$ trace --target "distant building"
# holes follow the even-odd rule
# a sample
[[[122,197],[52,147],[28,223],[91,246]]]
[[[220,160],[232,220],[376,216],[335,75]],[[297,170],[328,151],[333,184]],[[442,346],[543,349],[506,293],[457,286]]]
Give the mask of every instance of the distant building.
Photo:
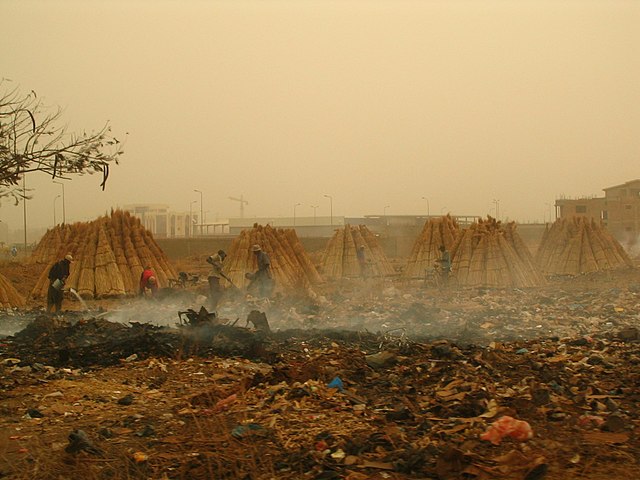
[[[269,217],[229,218],[229,233],[235,235],[239,234],[243,230],[252,228],[254,224],[263,225],[270,225],[275,228],[294,228],[299,237],[331,237],[337,228],[343,228],[345,224],[356,225],[366,225],[374,234],[386,236],[392,235],[397,236],[408,235],[415,236],[421,231],[425,223],[430,217],[425,215],[367,215],[360,217],[328,216],[306,217]],[[480,216],[453,216],[461,227],[468,226]],[[441,216],[430,216],[436,218]]]
[[[635,243],[640,233],[640,178],[629,182],[602,189],[605,193],[604,197],[596,197],[573,199],[558,199],[555,203],[557,215],[561,218],[565,218],[573,216],[584,216],[601,222],[621,243]]]
[[[194,212],[190,213],[174,212],[169,211],[169,206],[162,204],[134,204],[122,206],[123,210],[127,211],[139,218],[143,226],[151,232],[157,238],[194,236],[198,234],[198,215]]]

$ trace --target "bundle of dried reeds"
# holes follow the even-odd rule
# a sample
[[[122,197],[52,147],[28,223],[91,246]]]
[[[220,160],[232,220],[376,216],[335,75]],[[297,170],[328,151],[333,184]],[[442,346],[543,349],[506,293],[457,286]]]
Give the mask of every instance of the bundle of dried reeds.
[[[558,218],[551,227],[547,227],[543,235],[542,240],[535,257],[535,262],[544,275],[574,275],[621,268],[633,267],[632,261],[618,241],[602,226],[594,220],[583,217]]]
[[[20,294],[6,277],[0,274],[0,307],[5,308],[11,308],[24,307],[26,302],[24,297]]]
[[[366,276],[378,277],[392,275],[394,271],[375,235],[364,225],[354,226],[346,224],[344,228],[337,229],[325,248],[321,262],[323,275],[328,278],[342,278],[359,277],[363,275],[357,255],[358,248],[364,246],[364,257],[366,264]]]
[[[441,217],[429,219],[425,224],[420,234],[414,243],[413,248],[403,272],[403,276],[407,278],[423,278],[427,270],[433,268],[434,264],[440,257],[439,246],[444,245],[450,252],[461,231],[456,221],[449,215]]]
[[[71,226],[67,225],[59,225],[52,229],[48,229],[44,236],[33,251],[27,262],[31,264],[40,263],[49,263],[51,258],[56,258],[61,248],[67,245],[68,243],[71,232]]]
[[[47,232],[34,251],[31,261],[47,264],[31,294],[35,299],[46,296],[49,282],[47,276],[52,265],[69,253],[75,257],[66,286],[75,289],[84,298],[96,298],[136,294],[140,275],[144,266],[149,265],[154,269],[160,285],[167,285],[169,278],[176,278],[176,273],[164,254],[153,239],[152,235],[142,225],[138,219],[127,212],[117,210],[90,223],[82,222],[57,227]]]
[[[238,287],[243,288],[249,283],[244,274],[257,271],[257,265],[255,255],[251,250],[253,245],[258,244],[270,258],[272,275],[275,281],[277,289],[304,289],[322,282],[322,278],[316,270],[293,229],[276,229],[269,226],[261,226],[256,224],[251,230],[243,230],[230,246],[227,257],[224,263],[224,271]]]
[[[451,250],[452,264],[452,271],[459,286],[518,287],[532,287],[544,284],[545,280],[533,263],[531,255],[516,230],[515,222],[504,224],[489,216],[486,220],[480,219],[462,231]]]

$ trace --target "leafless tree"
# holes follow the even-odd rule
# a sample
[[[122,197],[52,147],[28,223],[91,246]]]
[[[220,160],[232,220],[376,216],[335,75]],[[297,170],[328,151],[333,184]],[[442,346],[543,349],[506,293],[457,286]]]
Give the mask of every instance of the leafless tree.
[[[69,178],[73,176],[98,172],[102,174],[102,181],[100,185],[104,191],[109,172],[110,165],[118,163],[123,151],[121,142],[111,135],[111,128],[107,125],[97,132],[74,134],[67,132],[67,127],[61,124],[61,109],[48,110],[33,91],[25,95],[20,93],[18,89],[5,89],[7,81],[0,81],[0,197],[12,197],[16,202],[26,194],[18,185],[26,173],[39,171],[49,175],[53,178]]]

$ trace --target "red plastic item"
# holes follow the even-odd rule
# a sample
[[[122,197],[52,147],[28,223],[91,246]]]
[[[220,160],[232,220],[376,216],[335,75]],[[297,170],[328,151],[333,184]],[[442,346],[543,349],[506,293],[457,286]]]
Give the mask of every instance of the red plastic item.
[[[528,422],[515,419],[509,416],[502,416],[490,425],[486,432],[481,435],[479,439],[489,441],[493,444],[496,445],[500,444],[503,438],[510,437],[520,441],[525,441],[533,437],[533,431]]]

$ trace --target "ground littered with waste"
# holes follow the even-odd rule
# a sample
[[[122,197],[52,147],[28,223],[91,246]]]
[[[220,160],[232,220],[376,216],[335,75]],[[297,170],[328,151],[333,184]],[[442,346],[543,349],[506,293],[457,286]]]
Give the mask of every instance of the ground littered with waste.
[[[640,478],[640,319],[640,279],[636,270],[622,272],[552,279],[550,285],[534,289],[433,289],[416,282],[389,280],[347,281],[325,286],[308,295],[278,297],[269,301],[233,297],[222,302],[216,320],[197,324],[179,323],[177,312],[186,307],[199,308],[197,292],[160,304],[123,299],[89,304],[91,311],[66,310],[59,315],[45,315],[41,309],[8,312],[0,320],[13,322],[0,343],[0,478],[313,479],[583,479]],[[271,331],[257,330],[246,320],[253,309],[265,313]]]

